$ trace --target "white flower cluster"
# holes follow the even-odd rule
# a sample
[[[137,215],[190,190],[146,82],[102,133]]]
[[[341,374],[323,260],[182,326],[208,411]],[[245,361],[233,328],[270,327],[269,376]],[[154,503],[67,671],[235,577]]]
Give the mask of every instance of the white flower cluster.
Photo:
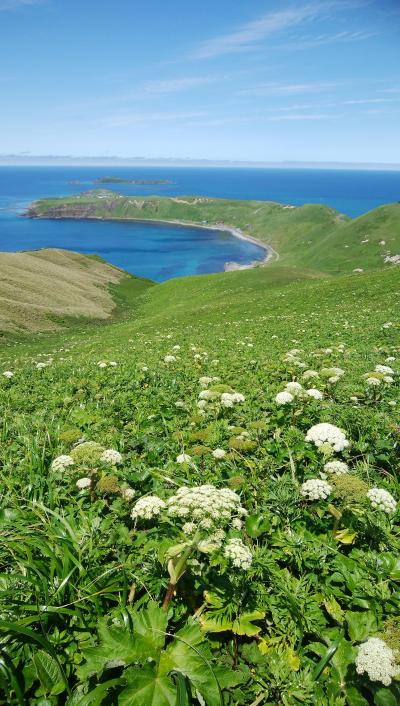
[[[376,681],[380,682],[385,686],[389,686],[393,678],[399,673],[400,669],[399,665],[396,665],[394,652],[384,641],[376,637],[372,637],[358,647],[358,653],[356,659],[356,670],[358,674],[366,673],[371,681]]]
[[[382,373],[382,374],[391,376],[395,374],[394,370],[391,367],[379,364],[375,366],[375,372]]]
[[[124,500],[128,501],[132,500],[136,493],[135,489],[134,489],[130,487],[123,487],[121,490],[121,495]]]
[[[249,569],[252,563],[252,553],[244,544],[240,538],[230,538],[226,544],[224,550],[224,556],[236,567],[245,570]]]
[[[372,387],[379,386],[382,382],[381,378],[378,377],[372,374],[366,374],[365,376],[366,384]]]
[[[183,453],[179,455],[178,455],[176,459],[176,461],[178,464],[189,463],[191,462],[192,458],[190,455]]]
[[[99,361],[97,364],[99,368],[103,369],[109,367],[115,367],[117,366],[117,362],[115,361]]]
[[[157,517],[166,506],[166,503],[162,499],[157,496],[144,496],[136,502],[132,511],[131,516],[134,519],[140,519],[138,518],[149,520],[155,517]]]
[[[101,454],[100,459],[100,461],[112,465],[117,465],[121,463],[122,461],[122,455],[117,450],[113,449],[107,449]]]
[[[285,387],[285,391],[288,392],[294,396],[301,395],[303,392],[303,388],[301,384],[297,382],[293,381],[286,383]]]
[[[310,369],[309,369],[305,371],[304,372],[302,376],[304,380],[306,380],[319,377],[319,373],[317,371]]]
[[[326,473],[338,476],[345,474],[349,472],[349,468],[347,464],[343,462],[338,460],[327,462],[324,466],[324,470]]]
[[[295,398],[304,398],[309,397],[316,400],[322,400],[323,396],[322,392],[315,388],[305,390],[301,384],[295,381],[293,381],[285,384],[285,389],[277,394],[274,401],[279,405],[291,404]],[[313,372],[312,370],[307,372]]]
[[[203,485],[190,488],[185,486],[178,489],[176,495],[172,496],[167,502],[169,516],[182,518],[197,522],[199,528],[208,529],[219,523],[225,524],[231,519],[233,515],[238,515],[242,516],[246,514],[246,510],[240,505],[240,498],[235,492],[227,488],[219,489],[212,485]]]
[[[345,374],[344,370],[338,367],[333,367],[329,368],[321,368],[320,375],[324,378],[330,383],[333,384],[339,381],[340,378]]]
[[[291,393],[286,391],[283,391],[276,394],[275,398],[275,402],[279,405],[284,405],[292,403],[294,401],[294,397]]]
[[[313,399],[318,400],[318,401],[323,399],[323,395],[321,391],[315,388],[310,388],[305,391],[305,394]]]
[[[220,381],[220,377],[215,377],[203,376],[199,378],[199,383],[201,387],[206,388],[212,383],[216,383]]]
[[[241,403],[245,401],[245,397],[240,393],[234,391],[230,392],[220,392],[216,390],[204,389],[199,394],[199,400],[197,404],[199,409],[204,410],[207,406],[207,402],[219,402],[224,407],[233,407],[237,403]],[[200,380],[209,380],[214,383],[215,379],[211,378],[200,378]]]
[[[14,375],[15,374],[11,371],[4,371],[3,374],[4,377],[8,379],[11,379]]]
[[[80,491],[87,488],[90,487],[91,483],[91,479],[87,477],[84,477],[77,480],[76,485]]]
[[[215,459],[219,460],[223,459],[226,455],[226,451],[225,450],[220,448],[216,448],[216,449],[212,451],[212,455]]]
[[[240,393],[236,392],[230,393],[226,392],[221,394],[221,398],[220,401],[222,406],[227,407],[233,407],[234,404],[239,403],[243,403],[245,400],[245,396]]]
[[[74,465],[74,461],[72,457],[68,455],[60,455],[54,459],[51,465],[51,469],[54,471],[63,471],[68,467]]]
[[[164,362],[168,364],[171,363],[175,362],[177,360],[176,356],[169,354],[164,357]]]
[[[378,509],[388,514],[393,514],[396,510],[397,504],[395,499],[389,492],[384,489],[372,488],[367,492],[367,496],[370,500],[371,504],[374,509]]]
[[[303,391],[302,385],[297,382],[293,381],[286,384],[284,390],[278,393],[275,398],[275,402],[279,405],[283,405],[290,404],[294,401],[295,397],[302,395]]]
[[[310,500],[326,499],[332,491],[332,487],[326,481],[318,479],[311,479],[304,482],[301,486],[300,491],[303,496]]]
[[[306,441],[313,442],[317,448],[319,448],[326,445],[336,452],[340,452],[349,446],[349,442],[346,437],[343,431],[334,425],[327,423],[319,423],[319,424],[312,426],[308,431],[305,438]]]

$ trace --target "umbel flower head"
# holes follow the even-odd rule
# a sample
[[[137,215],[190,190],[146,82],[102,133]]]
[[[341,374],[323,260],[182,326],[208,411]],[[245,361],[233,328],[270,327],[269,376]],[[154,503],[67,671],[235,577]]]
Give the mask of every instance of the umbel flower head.
[[[308,431],[305,437],[306,441],[313,442],[317,448],[325,447],[322,450],[329,450],[336,452],[340,452],[349,446],[349,442],[346,438],[345,433],[339,428],[329,423],[319,423],[319,424],[312,426]]]
[[[375,366],[375,371],[382,374],[391,376],[395,374],[394,370],[391,367],[379,364]]]
[[[288,391],[283,391],[276,394],[275,401],[278,405],[284,405],[292,403],[294,399],[294,396]]]
[[[183,453],[179,455],[178,455],[176,459],[176,462],[179,464],[190,463],[192,459],[192,457],[188,454]]]
[[[318,479],[311,479],[306,481],[301,485],[300,492],[303,496],[310,500],[326,499],[332,491],[332,487],[326,481]]]
[[[185,486],[178,489],[176,495],[172,496],[167,502],[169,516],[180,518],[196,522],[199,528],[208,529],[217,525],[226,525],[234,515],[242,516],[246,514],[246,510],[241,506],[239,496],[233,491],[227,488],[218,489],[212,485],[203,485],[190,488]]]
[[[87,441],[79,444],[73,448],[71,452],[71,456],[76,464],[80,464],[92,466],[100,462],[100,458],[105,450],[103,446],[93,441]]]
[[[237,403],[241,403],[245,401],[245,397],[241,393],[235,392],[231,393],[227,392],[221,393],[221,399],[220,401],[222,406],[227,407],[231,407]]]
[[[324,471],[327,473],[338,476],[348,473],[349,469],[348,465],[342,461],[336,460],[327,462],[324,466]]]
[[[395,662],[395,655],[391,648],[382,640],[376,637],[372,637],[358,647],[358,653],[356,659],[356,670],[358,674],[366,673],[371,681],[377,681],[387,686],[391,685],[392,678],[396,676],[400,671],[400,667]]]
[[[294,396],[295,396],[299,395],[303,393],[303,388],[301,384],[295,381],[290,381],[292,382],[288,382],[285,386],[285,391],[289,393]]]
[[[343,369],[336,367],[331,367],[329,368],[322,368],[320,372],[321,377],[322,377],[332,384],[338,382],[339,380],[345,373]]]
[[[149,520],[160,515],[161,511],[165,508],[166,504],[162,499],[157,496],[146,496],[139,499],[135,504],[131,514],[132,519],[140,519],[138,518]]]
[[[76,485],[80,491],[81,490],[85,489],[91,486],[91,479],[87,477],[82,477],[76,481]]]
[[[384,489],[373,488],[368,491],[367,496],[370,500],[371,504],[374,509],[378,509],[388,514],[393,514],[396,510],[397,504],[395,499],[389,492]]]
[[[224,550],[224,555],[234,566],[245,570],[249,569],[252,563],[252,553],[244,544],[240,538],[230,538],[226,544]]]
[[[219,460],[224,458],[226,456],[226,452],[225,450],[220,448],[217,448],[212,451],[212,455],[215,459]]]
[[[74,465],[74,460],[71,456],[67,455],[60,455],[54,459],[51,465],[51,469],[54,471],[63,471],[70,466]]]
[[[310,397],[316,400],[321,400],[323,399],[323,395],[321,391],[315,388],[310,388],[305,391],[305,394]]]
[[[122,461],[122,456],[117,450],[113,449],[107,449],[101,454],[100,459],[100,461],[107,464],[116,465],[120,464]]]

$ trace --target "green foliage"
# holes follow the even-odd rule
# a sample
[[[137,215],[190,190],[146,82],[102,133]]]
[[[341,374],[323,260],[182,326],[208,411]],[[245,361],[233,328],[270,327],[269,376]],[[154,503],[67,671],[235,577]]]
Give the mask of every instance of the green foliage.
[[[399,404],[398,271],[298,282],[271,269],[186,278],[148,289],[134,318],[95,328],[3,344],[0,358],[0,529],[0,699],[11,706],[108,706],[116,704],[191,706],[305,706],[387,706],[400,702],[398,681],[386,686],[357,673],[355,663],[360,642],[377,635],[397,652],[400,577],[398,512],[389,515],[373,507],[365,492],[372,487],[383,488],[399,500],[399,432],[396,415]],[[203,484],[234,490],[247,513],[220,528],[223,539],[212,542],[197,518],[155,517],[134,519],[131,512],[137,500],[154,495],[166,501],[179,489]],[[333,457],[349,464],[349,474],[337,477],[324,471],[325,457],[304,437],[311,426],[326,421],[343,429],[351,445]],[[217,397],[199,408],[200,378],[218,376],[218,393],[236,391],[246,399],[225,409]],[[290,381],[322,390],[322,401],[298,397],[292,405],[278,406],[274,397]],[[364,375],[379,363],[394,367],[393,380],[372,397],[366,390]],[[300,492],[303,481],[325,477],[333,490],[326,499],[310,501]],[[252,558],[249,566],[234,565],[223,551],[229,541],[240,539]],[[321,378],[303,379],[304,370],[344,369],[340,381],[326,385]],[[111,468],[99,461],[103,449],[119,449],[123,462]],[[54,458],[70,454],[76,463],[60,471],[51,467]],[[194,550],[202,531],[209,541],[204,552]],[[175,462],[182,453],[191,455],[190,463]],[[53,359],[40,371],[35,363]],[[166,364],[164,356],[173,354],[177,360]],[[7,369],[14,372],[12,379],[1,375]],[[117,365],[98,368],[101,360]]]

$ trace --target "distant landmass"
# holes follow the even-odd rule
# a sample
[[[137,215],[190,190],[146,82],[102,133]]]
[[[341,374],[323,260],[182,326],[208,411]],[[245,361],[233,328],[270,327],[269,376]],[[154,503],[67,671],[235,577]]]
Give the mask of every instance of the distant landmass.
[[[92,183],[99,184],[125,184],[148,185],[170,185],[174,183],[170,180],[164,179],[128,179],[119,177],[109,176],[98,178]]]
[[[34,155],[19,153],[21,154],[0,154],[0,166],[47,166],[57,165],[62,166],[139,166],[204,167],[269,168],[294,169],[310,168],[319,169],[392,170],[400,171],[400,163],[347,162],[337,161],[262,161],[240,160],[215,160],[188,158],[150,158],[138,156],[134,157],[102,156],[45,155]]]

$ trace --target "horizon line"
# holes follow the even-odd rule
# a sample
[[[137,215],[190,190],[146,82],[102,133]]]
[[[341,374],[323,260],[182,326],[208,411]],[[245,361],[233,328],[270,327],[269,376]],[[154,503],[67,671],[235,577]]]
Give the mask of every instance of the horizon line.
[[[318,161],[314,160],[277,160],[273,161],[255,160],[234,160],[223,159],[215,160],[203,158],[176,158],[160,157],[156,158],[140,157],[128,157],[97,155],[90,156],[86,155],[77,156],[67,155],[37,155],[15,154],[0,154],[0,166],[109,166],[122,167],[127,166],[138,167],[142,166],[157,167],[205,167],[216,168],[220,167],[243,168],[309,168],[377,170],[400,170],[400,163],[376,162],[366,162],[331,160]]]

